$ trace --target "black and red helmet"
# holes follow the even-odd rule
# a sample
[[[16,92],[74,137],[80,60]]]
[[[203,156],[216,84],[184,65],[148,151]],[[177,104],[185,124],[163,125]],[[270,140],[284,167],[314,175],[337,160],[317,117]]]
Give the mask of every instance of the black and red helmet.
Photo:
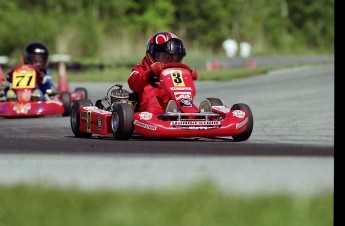
[[[186,51],[184,45],[182,41],[179,37],[174,34],[170,32],[158,32],[149,38],[148,42],[147,40],[146,54],[148,61],[151,63],[158,61],[157,57],[157,53],[164,53],[172,55],[178,56],[176,61],[182,62],[182,60],[186,54]]]
[[[45,69],[48,65],[49,50],[48,49],[45,45],[45,44],[38,42],[32,42],[27,45],[24,50],[24,63],[26,64],[30,64],[34,65],[40,69]]]

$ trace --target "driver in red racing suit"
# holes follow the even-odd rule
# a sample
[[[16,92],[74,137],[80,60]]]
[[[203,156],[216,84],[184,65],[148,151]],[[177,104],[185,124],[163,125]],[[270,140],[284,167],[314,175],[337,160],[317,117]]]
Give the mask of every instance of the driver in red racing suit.
[[[147,111],[156,114],[160,114],[164,112],[169,100],[169,97],[163,89],[151,86],[152,81],[157,78],[164,68],[164,64],[174,62],[181,63],[186,54],[186,50],[182,41],[178,36],[170,32],[158,32],[149,38],[147,43],[146,54],[142,60],[142,64],[136,64],[132,69],[132,71],[128,79],[128,83],[131,90],[138,94],[139,104],[140,106],[139,111]],[[192,80],[198,80],[198,75],[195,69],[191,69]]]

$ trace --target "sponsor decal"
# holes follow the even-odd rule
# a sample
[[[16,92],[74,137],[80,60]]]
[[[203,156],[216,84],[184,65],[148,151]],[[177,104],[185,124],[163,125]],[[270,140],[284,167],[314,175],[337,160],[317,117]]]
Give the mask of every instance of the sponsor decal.
[[[102,120],[100,116],[98,116],[97,119],[97,126],[98,130],[101,130],[102,126]]]
[[[177,90],[192,90],[191,87],[171,87],[170,90],[176,91]]]
[[[47,100],[46,103],[49,104],[56,104],[62,106],[63,106],[63,103],[61,101],[55,100]]]
[[[233,116],[240,118],[244,118],[245,112],[241,110],[234,110],[232,114],[233,114]]]
[[[191,126],[187,127],[181,127],[182,129],[193,130],[204,130],[213,129],[213,127],[207,126]]]
[[[185,99],[191,99],[192,95],[191,96],[191,92],[174,92],[175,98],[176,100]]]
[[[221,124],[221,122],[219,121],[174,121],[170,122],[170,125],[173,126],[220,126]]]
[[[16,104],[15,104],[13,108],[14,110],[14,112],[15,110],[17,114],[27,114],[28,112],[31,108],[31,107],[30,103],[25,103],[27,104],[22,103],[18,103]]]
[[[230,110],[230,109],[224,106],[212,106],[212,108],[216,110],[224,113],[228,113]]]
[[[142,112],[139,114],[140,120],[150,120],[152,118],[153,114],[149,112]]]
[[[86,117],[87,131],[88,132],[90,133],[91,131],[91,113],[92,112],[88,111]]]
[[[247,123],[248,119],[248,116],[245,120],[240,123],[236,123],[236,129],[239,129],[240,128]]]
[[[156,126],[148,125],[150,124],[143,123],[139,121],[135,120],[133,124],[143,128],[155,131],[157,128]]]
[[[86,119],[87,117],[87,112],[81,112],[81,117],[82,119]]]
[[[180,103],[180,106],[185,107],[192,107],[192,104],[190,99],[182,99]]]
[[[26,89],[21,91],[20,90],[17,94],[18,96],[18,100],[26,101],[30,101],[31,95],[31,91],[30,91]]]

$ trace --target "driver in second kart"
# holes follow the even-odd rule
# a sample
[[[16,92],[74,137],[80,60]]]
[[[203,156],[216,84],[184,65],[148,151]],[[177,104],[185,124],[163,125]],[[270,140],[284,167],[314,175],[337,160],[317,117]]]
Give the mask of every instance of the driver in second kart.
[[[159,114],[164,112],[168,105],[169,97],[163,89],[154,87],[151,85],[150,80],[157,78],[164,68],[164,64],[174,62],[181,63],[186,54],[186,50],[182,41],[178,36],[170,32],[158,32],[150,37],[147,43],[146,50],[146,54],[142,60],[142,64],[136,64],[132,69],[132,71],[128,79],[128,83],[131,90],[138,94],[139,104],[140,106],[139,111],[147,111],[155,114]],[[191,69],[192,80],[198,80],[198,75],[196,69]]]
[[[47,70],[49,54],[49,51],[45,44],[38,42],[32,42],[27,45],[24,50],[23,57],[24,64],[28,64],[33,65],[38,69],[38,81],[36,89],[33,94],[39,99],[43,100],[45,94],[51,95],[56,94],[56,89],[52,81],[51,77],[51,73]],[[6,78],[8,82],[12,83],[12,76],[13,70],[10,70],[7,74]],[[11,95],[15,95],[12,89],[7,92],[13,92],[7,94],[7,98]]]

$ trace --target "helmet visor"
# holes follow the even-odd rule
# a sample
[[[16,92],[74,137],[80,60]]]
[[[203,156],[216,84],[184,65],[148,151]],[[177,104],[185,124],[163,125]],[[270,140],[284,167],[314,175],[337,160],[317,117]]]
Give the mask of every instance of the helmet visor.
[[[47,65],[47,56],[41,55],[34,55],[30,54],[27,59],[27,62],[25,63],[31,64],[41,69],[45,68]]]
[[[171,54],[163,52],[158,52],[156,56],[156,60],[158,61],[167,64],[165,63],[170,63],[174,62],[181,63],[184,57],[183,55]]]

